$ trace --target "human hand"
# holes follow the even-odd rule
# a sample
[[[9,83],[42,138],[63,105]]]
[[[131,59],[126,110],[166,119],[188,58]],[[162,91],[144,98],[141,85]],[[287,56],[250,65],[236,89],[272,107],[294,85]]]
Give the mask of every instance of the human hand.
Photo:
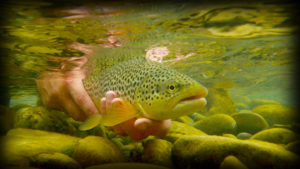
[[[170,119],[161,121],[153,120],[145,118],[134,118],[129,120],[112,127],[113,131],[120,135],[127,136],[127,135],[133,139],[139,141],[137,140],[141,140],[151,135],[156,136],[161,138],[165,136],[169,130],[171,126],[171,121]],[[105,97],[101,99],[101,112],[104,113],[109,109],[111,108],[113,103],[121,101],[121,97],[119,99],[116,93],[112,91],[108,91]]]
[[[98,113],[98,111],[91,99],[85,90],[82,81],[85,77],[85,72],[81,68],[87,61],[87,57],[74,57],[63,60],[61,68],[55,71],[45,72],[41,73],[37,79],[37,84],[38,88],[43,104],[48,107],[53,108],[57,108],[63,111],[68,113],[74,120],[81,121],[85,120],[87,117]]]

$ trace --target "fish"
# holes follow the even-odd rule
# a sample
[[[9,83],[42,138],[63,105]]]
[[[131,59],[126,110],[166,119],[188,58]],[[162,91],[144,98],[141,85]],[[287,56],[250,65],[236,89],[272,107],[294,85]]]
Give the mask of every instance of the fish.
[[[116,60],[116,63],[111,63],[107,61],[107,57],[105,61],[100,59],[95,72],[82,81],[87,92],[96,106],[98,110],[101,110],[101,98],[105,97],[106,92],[113,91],[121,98],[121,102],[117,102],[109,109],[105,113],[101,113],[91,116],[79,126],[79,130],[85,131],[93,128],[100,124],[106,126],[114,126],[135,117],[138,118],[143,117],[155,120],[160,120],[171,119],[190,114],[198,111],[205,106],[207,102],[205,98],[209,91],[200,83],[188,76],[178,71],[160,63],[142,58],[135,58],[125,61]]]

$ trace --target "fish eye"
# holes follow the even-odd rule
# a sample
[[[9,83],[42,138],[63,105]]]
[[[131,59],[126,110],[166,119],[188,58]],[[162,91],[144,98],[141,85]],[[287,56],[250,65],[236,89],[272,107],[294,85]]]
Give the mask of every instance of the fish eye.
[[[176,91],[176,85],[174,84],[169,84],[168,87],[168,91],[171,93],[175,91]]]

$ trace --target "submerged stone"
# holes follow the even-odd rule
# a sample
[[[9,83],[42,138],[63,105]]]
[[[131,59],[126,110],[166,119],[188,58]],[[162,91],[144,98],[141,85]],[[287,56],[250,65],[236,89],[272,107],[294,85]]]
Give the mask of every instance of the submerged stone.
[[[288,143],[285,147],[285,149],[294,153],[298,155],[300,155],[299,146],[300,148],[300,141],[299,140],[292,142]]]
[[[75,160],[68,156],[64,154],[55,152],[56,153],[53,153],[49,152],[51,153],[46,153],[38,154],[35,158],[34,162],[34,166],[41,168],[52,169],[50,168],[61,169],[66,169],[64,168],[73,169],[80,169],[81,167],[78,162],[75,161]]]
[[[172,160],[171,159],[171,155],[172,147],[173,147],[172,143],[165,140],[159,139],[154,139],[147,142],[144,147],[144,153],[142,156],[142,161],[148,163],[160,165],[168,167],[173,168]]]
[[[248,169],[247,166],[246,166],[237,158],[234,156],[230,155],[226,157],[223,161],[220,166],[220,169]]]
[[[250,103],[249,102],[249,106],[251,109],[257,107],[258,106],[270,104],[281,104],[279,102],[272,100],[258,99],[252,99]]]
[[[58,153],[67,155],[71,156],[74,151],[74,149],[80,138],[75,137],[61,134],[57,133],[37,130],[27,129],[17,128],[19,129],[13,129],[8,132],[6,137],[5,135],[2,140],[2,153],[5,163],[11,166],[31,166],[29,165],[37,166],[44,163],[42,159],[47,158],[44,156],[47,156],[49,160],[51,159],[53,163],[50,164],[58,167],[62,165],[76,167],[77,165],[69,158],[63,155],[62,155],[56,159],[51,155],[39,156],[41,154],[45,154]]]
[[[237,113],[230,115],[233,117],[237,124],[237,128],[238,132],[246,132],[254,134],[255,133],[264,129],[268,128],[269,126],[268,124],[262,116],[258,114],[249,112],[243,112],[241,113]]]
[[[269,124],[271,126],[275,124],[289,124],[295,121],[296,117],[297,118],[295,113],[293,109],[287,107],[279,104],[266,104],[268,105],[264,105],[258,106],[252,109],[253,112],[261,115]]]
[[[141,157],[143,153],[144,149],[142,142],[137,142],[133,141],[128,144],[124,145],[120,148],[121,152],[123,153],[125,157],[125,161],[135,162],[137,161],[141,161]]]
[[[231,134],[224,134],[221,136],[226,137],[232,138],[236,139],[237,137],[235,135]]]
[[[173,120],[176,121],[181,122],[191,126],[192,124],[193,126],[193,122],[194,122],[192,118],[188,116],[183,116],[179,117]]]
[[[120,150],[119,150],[115,144],[108,140],[104,138],[95,136],[88,136],[83,139],[82,138],[76,146],[73,154],[72,157],[81,164],[81,166],[85,167],[107,163],[120,162],[124,162],[124,157]]]
[[[233,155],[249,168],[254,168],[258,169],[269,168],[279,169],[292,168],[297,168],[297,163],[300,158],[295,154],[291,152],[286,150],[281,146],[274,144],[266,142],[250,140],[241,140],[223,137],[221,136],[183,136],[174,143],[172,152],[173,156],[173,161],[174,165],[178,168],[219,168],[220,165],[225,157],[228,156]]]
[[[107,164],[92,166],[85,169],[169,169],[169,168],[162,166],[152,164],[140,163],[109,163],[111,164]]]
[[[237,137],[239,139],[244,140],[248,139],[253,135],[251,134],[246,132],[242,132],[238,134]]]
[[[266,141],[268,142],[280,144],[287,144],[289,143],[297,140],[297,138],[296,134],[292,131],[288,129],[282,128],[270,128],[272,129],[267,129],[257,133],[251,137],[251,139],[258,140]]]
[[[185,135],[208,135],[202,131],[195,128],[186,124],[180,122],[174,121],[171,122],[171,127],[167,135],[162,139],[164,139],[173,143],[174,142],[179,138]]]
[[[247,105],[244,103],[235,103],[235,106],[237,110],[242,110],[249,109],[248,105]]]
[[[192,121],[198,121],[203,119],[207,117],[199,113],[194,113],[188,116],[190,117],[194,120]]]
[[[208,134],[213,135],[221,135],[225,133],[235,133],[236,131],[236,123],[234,119],[230,116],[225,114],[217,114],[210,116],[205,118],[205,119],[198,121],[194,124],[194,127],[201,130]]]
[[[61,111],[51,110],[44,107],[24,107],[19,109],[19,110],[15,112],[13,122],[13,128],[27,128],[41,130],[50,131],[67,134],[79,137],[84,137],[90,134],[90,135],[94,135],[103,136],[105,132],[102,127],[98,127],[94,129],[87,132],[83,132],[78,130],[78,126],[82,123],[74,120],[63,112]]]

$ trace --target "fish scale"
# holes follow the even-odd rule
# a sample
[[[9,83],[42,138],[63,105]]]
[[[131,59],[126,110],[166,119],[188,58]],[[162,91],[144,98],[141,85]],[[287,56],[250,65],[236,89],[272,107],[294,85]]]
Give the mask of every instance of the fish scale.
[[[101,57],[95,60],[95,71],[90,74],[87,78],[83,80],[84,87],[94,102],[99,111],[101,109],[100,105],[101,98],[105,97],[106,92],[113,91],[122,99],[122,104],[113,108],[107,113],[102,114],[98,121],[96,120],[89,120],[94,125],[98,122],[108,126],[113,126],[134,117],[144,117],[159,120],[174,118],[192,113],[200,109],[206,104],[206,100],[199,99],[207,95],[207,89],[190,77],[175,70],[165,65],[143,58],[134,58],[130,60],[125,60],[129,58],[119,59],[122,57],[113,58],[115,57],[105,58]],[[82,129],[90,128],[91,125],[86,124]],[[107,61],[111,63],[104,63]]]

